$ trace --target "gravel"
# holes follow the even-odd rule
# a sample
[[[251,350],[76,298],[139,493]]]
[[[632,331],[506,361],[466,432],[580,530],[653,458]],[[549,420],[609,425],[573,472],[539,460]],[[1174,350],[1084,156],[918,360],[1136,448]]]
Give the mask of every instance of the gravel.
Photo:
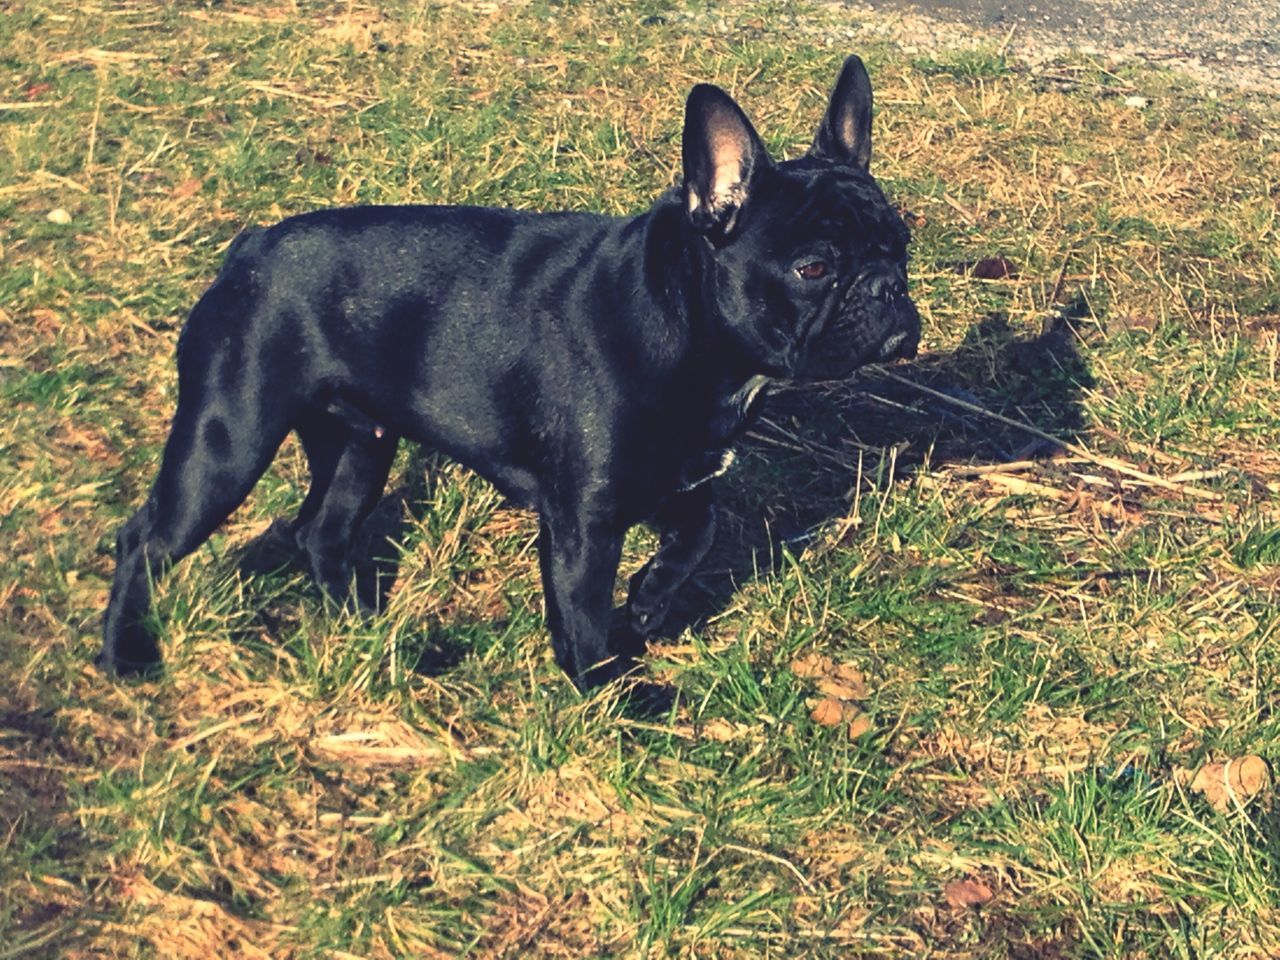
[[[1138,60],[1158,62],[1190,74],[1211,86],[1220,86],[1280,97],[1280,2],[1274,0],[1041,0],[1037,4],[992,0],[846,0],[830,6],[847,9],[854,17],[872,10],[876,15],[860,25],[871,26],[910,53],[923,53],[990,42],[1032,66],[1073,50],[1115,62]]]

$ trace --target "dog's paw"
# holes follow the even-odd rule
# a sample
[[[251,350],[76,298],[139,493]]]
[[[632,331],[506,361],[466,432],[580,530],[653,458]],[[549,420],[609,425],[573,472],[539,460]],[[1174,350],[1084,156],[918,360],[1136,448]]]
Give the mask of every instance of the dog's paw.
[[[659,633],[671,609],[672,598],[668,596],[649,596],[641,589],[628,599],[626,610],[629,627],[640,636],[646,638],[653,638]]]
[[[277,518],[267,530],[252,540],[243,548],[239,564],[240,572],[249,575],[261,575],[285,569],[299,569],[304,567],[303,553],[296,540],[292,522]]]
[[[648,680],[639,680],[629,684],[621,696],[623,704],[623,714],[632,719],[659,722],[667,721],[683,704],[679,689],[669,684],[663,684]]]
[[[647,650],[649,637],[636,627],[631,618],[631,611],[625,606],[614,610],[609,632],[608,645],[609,651],[617,656],[629,659],[635,659],[643,655]]]
[[[109,653],[105,647],[94,657],[94,664],[109,677],[124,679],[154,679],[163,671],[158,649],[152,659],[137,659]]]
[[[587,694],[607,684],[639,674],[644,668],[635,658],[621,655],[614,655],[578,673],[573,681],[581,693]]]
[[[638,635],[646,639],[656,636],[671,609],[673,598],[672,592],[653,589],[657,560],[653,560],[631,578],[625,609],[628,627]]]

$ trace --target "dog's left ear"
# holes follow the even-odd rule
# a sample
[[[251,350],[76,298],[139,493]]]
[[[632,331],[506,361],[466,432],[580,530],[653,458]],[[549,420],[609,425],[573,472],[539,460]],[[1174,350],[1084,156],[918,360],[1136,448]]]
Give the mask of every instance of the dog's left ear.
[[[827,109],[809,152],[811,156],[868,170],[871,153],[872,93],[869,76],[859,56],[851,55],[846,59],[834,89]]]
[[[729,237],[749,196],[752,180],[759,171],[771,164],[766,148],[743,111],[725,91],[711,84],[697,84],[687,99],[682,144],[685,197],[689,219],[696,228],[722,241]]]

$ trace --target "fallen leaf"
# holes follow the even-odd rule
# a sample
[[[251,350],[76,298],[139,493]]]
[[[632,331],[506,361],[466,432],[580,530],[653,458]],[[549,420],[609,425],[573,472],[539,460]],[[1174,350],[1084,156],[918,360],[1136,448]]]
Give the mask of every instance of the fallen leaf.
[[[203,188],[203,181],[198,178],[189,178],[176,185],[170,193],[176,199],[186,199],[198,193]]]
[[[793,660],[790,667],[795,676],[803,678],[810,678],[829,675],[835,670],[835,662],[831,657],[820,654],[809,654]]]
[[[830,676],[817,679],[816,686],[819,692],[827,696],[847,700],[858,700],[867,698],[869,692],[864,682],[858,681],[848,681],[835,677]]]
[[[874,730],[874,724],[870,714],[863,712],[859,712],[850,722],[848,728],[848,735],[851,740],[857,740]]]
[[[816,685],[820,691],[827,695],[844,699],[865,699],[869,694],[863,672],[852,663],[838,663],[829,656],[818,654],[811,654],[792,660],[791,669],[794,675],[801,678],[816,679]]]
[[[1190,785],[1191,790],[1202,794],[1210,805],[1219,812],[1227,812],[1269,788],[1271,781],[1270,770],[1265,760],[1254,754],[1220,763],[1205,764],[1196,774]]]
[[[980,260],[973,264],[970,275],[980,279],[994,280],[1015,278],[1018,272],[1015,263],[1003,257],[993,257]]]
[[[851,716],[857,708],[836,698],[829,697],[820,701],[811,711],[811,718],[820,725],[827,726],[834,726],[843,722],[847,716]]]
[[[861,670],[852,663],[845,662],[837,665],[834,671],[834,675],[840,679],[850,683],[859,684],[865,684],[865,676]]]
[[[951,881],[944,886],[944,897],[950,906],[957,909],[980,907],[993,899],[994,894],[988,886],[977,880],[966,879]]]

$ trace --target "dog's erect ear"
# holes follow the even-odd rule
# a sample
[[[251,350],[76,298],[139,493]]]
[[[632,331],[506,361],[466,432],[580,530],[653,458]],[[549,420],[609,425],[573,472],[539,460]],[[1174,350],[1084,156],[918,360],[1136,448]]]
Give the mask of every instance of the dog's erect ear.
[[[693,88],[687,100],[682,145],[685,199],[690,220],[698,229],[708,233],[717,233],[722,240],[729,237],[748,198],[752,178],[771,162],[765,147],[743,111],[727,93],[714,85],[700,84]]]
[[[845,62],[808,155],[868,170],[871,154],[872,94],[870,80],[862,61],[855,55],[850,55]]]

